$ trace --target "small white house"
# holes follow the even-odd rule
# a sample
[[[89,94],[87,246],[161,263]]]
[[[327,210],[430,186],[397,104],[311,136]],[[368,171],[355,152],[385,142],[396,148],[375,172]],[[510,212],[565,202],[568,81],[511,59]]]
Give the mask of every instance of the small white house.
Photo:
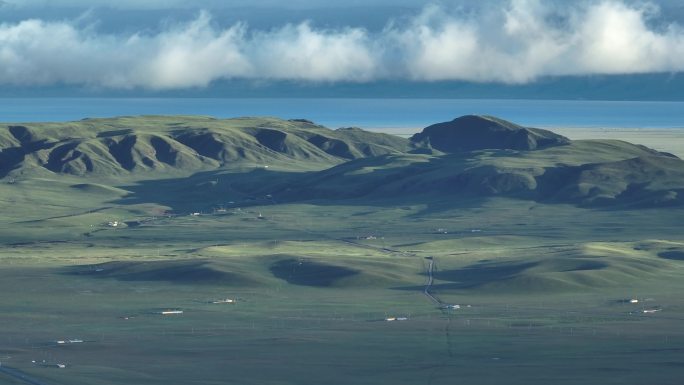
[[[232,304],[236,302],[236,300],[228,298],[224,299],[223,299],[212,301],[213,304]]]
[[[181,310],[165,310],[160,312],[161,315],[176,315],[183,314],[183,311]]]

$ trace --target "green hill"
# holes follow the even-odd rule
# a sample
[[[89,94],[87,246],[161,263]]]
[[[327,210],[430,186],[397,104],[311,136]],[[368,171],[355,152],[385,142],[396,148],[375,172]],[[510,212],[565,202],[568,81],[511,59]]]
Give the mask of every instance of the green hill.
[[[411,139],[442,151],[431,154],[389,154],[378,157],[355,160],[303,177],[290,186],[284,186],[280,192],[281,199],[368,199],[379,200],[394,198],[415,202],[441,200],[456,202],[459,198],[497,196],[598,207],[645,207],[682,204],[684,188],[684,160],[642,146],[619,141],[597,140],[572,141],[547,131],[536,132],[498,119],[467,116],[456,120],[458,133],[454,133],[452,124],[431,126]],[[458,131],[470,122],[485,128],[481,136],[467,134],[473,127]],[[513,139],[517,134],[528,139],[520,142],[525,149],[519,149]],[[434,134],[435,127],[449,132],[446,139]],[[500,132],[501,137],[497,139],[495,132]]]
[[[241,118],[222,120],[207,117],[165,116],[146,116],[105,119],[87,119],[79,122],[11,125],[0,126],[0,176],[17,176],[21,175],[44,176],[55,174],[107,177],[126,176],[132,174],[189,173],[236,166],[253,165],[293,168],[299,167],[318,169],[352,159],[406,151],[409,145],[407,139],[355,129],[331,130],[304,120],[287,121],[273,118]]]
[[[470,115],[430,126],[409,139],[352,128],[332,130],[303,119],[250,118],[218,119],[196,116],[157,116],[87,119],[79,122],[9,125],[0,128],[0,175],[11,181],[35,178],[56,179],[70,177],[68,186],[84,184],[80,177],[89,177],[88,184],[95,181],[98,187],[84,187],[78,192],[93,195],[121,195],[129,192],[119,203],[153,203],[179,208],[187,202],[207,202],[207,206],[239,197],[272,196],[279,201],[366,199],[377,202],[388,198],[409,202],[440,200],[455,203],[461,198],[501,196],[595,207],[645,207],[683,204],[684,162],[674,156],[625,142],[601,140],[573,141],[549,131],[524,127],[494,117]]]

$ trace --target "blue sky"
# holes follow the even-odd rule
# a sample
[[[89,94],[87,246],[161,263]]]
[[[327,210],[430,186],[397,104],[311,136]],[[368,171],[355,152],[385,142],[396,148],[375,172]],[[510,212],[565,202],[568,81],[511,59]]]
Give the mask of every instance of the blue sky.
[[[0,85],[26,89],[60,86],[122,90],[174,90],[211,87],[215,82],[237,80],[264,82],[290,81],[323,84],[393,81],[441,82],[456,81],[518,85],[532,84],[546,77],[678,73],[684,70],[684,4],[680,1],[579,0],[575,1],[507,0],[468,1],[458,0],[429,2],[404,0],[358,1],[313,1],[307,0],[271,1],[192,1],[170,0],[160,1],[0,0]]]

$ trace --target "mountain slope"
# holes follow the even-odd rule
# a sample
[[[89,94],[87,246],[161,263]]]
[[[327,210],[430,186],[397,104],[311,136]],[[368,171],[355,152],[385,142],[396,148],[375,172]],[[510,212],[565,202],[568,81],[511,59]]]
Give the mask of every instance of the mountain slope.
[[[45,176],[52,174],[89,175],[104,177],[137,174],[175,172],[189,173],[234,166],[254,165],[287,168],[297,165],[303,168],[320,169],[352,159],[407,151],[410,142],[402,138],[355,129],[331,130],[304,120],[287,121],[273,118],[241,118],[221,120],[205,117],[176,117],[146,116],[105,119],[87,119],[79,122],[12,125],[0,126],[0,176],[36,175]]]
[[[69,176],[69,185],[80,185],[84,175],[103,186],[112,186],[129,192],[122,204],[144,204],[152,202],[168,207],[185,207],[185,202],[204,202],[209,206],[236,199],[255,202],[258,198],[284,202],[314,200],[329,201],[352,199],[372,201],[428,202],[436,200],[458,204],[462,198],[479,198],[499,196],[553,203],[565,203],[594,207],[648,207],[684,204],[684,160],[642,146],[614,140],[571,141],[550,131],[527,128],[493,117],[467,116],[428,127],[410,140],[351,128],[331,130],[302,119],[289,121],[272,118],[242,118],[222,120],[205,117],[171,117],[149,116],[85,120],[80,122],[0,126],[0,176],[23,187],[23,181],[39,178],[57,181]]]
[[[380,201],[392,198],[410,201],[425,201],[444,200],[456,203],[462,198],[502,196],[541,201],[597,207],[645,207],[684,204],[684,161],[645,147],[618,141],[602,141],[588,140],[571,142],[565,145],[530,151],[495,150],[462,152],[438,155],[402,154],[355,160],[302,177],[293,184],[280,188],[279,199],[288,200],[323,199],[367,199]]]

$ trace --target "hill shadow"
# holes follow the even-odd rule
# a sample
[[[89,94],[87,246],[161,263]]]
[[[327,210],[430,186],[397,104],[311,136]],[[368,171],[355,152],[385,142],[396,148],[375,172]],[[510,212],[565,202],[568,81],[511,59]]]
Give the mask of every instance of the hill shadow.
[[[271,171],[260,169],[245,172],[234,172],[222,170],[201,172],[185,177],[140,181],[131,185],[117,186],[131,193],[122,198],[109,203],[123,205],[132,205],[153,203],[171,208],[172,212],[183,212],[209,210],[218,206],[231,206],[236,207],[260,204],[272,204],[273,200],[266,197],[271,191],[270,186],[295,178],[300,173],[290,172]]]
[[[665,182],[675,180],[682,171],[676,171],[680,161],[667,158],[669,174],[659,168],[661,159],[631,159],[626,161],[568,166],[545,167],[541,173],[529,168],[511,167],[482,162],[486,159],[516,155],[512,150],[489,150],[436,156],[411,154],[387,155],[357,159],[319,171],[279,171],[257,168],[242,172],[227,170],[200,172],[184,178],[142,181],[132,186],[119,186],[132,194],[114,203],[122,204],[157,203],[181,211],[197,210],[231,202],[235,206],[246,206],[258,204],[307,202],[316,205],[360,205],[384,207],[419,204],[428,206],[419,215],[449,208],[468,208],[481,206],[488,199],[502,197],[524,201],[553,204],[570,204],[588,209],[621,210],[681,205],[684,201],[684,189],[673,187],[652,190],[651,171],[661,171]],[[614,168],[629,176],[624,182],[611,177]]]
[[[437,271],[433,274],[436,280],[452,282],[441,285],[436,285],[435,287],[445,286],[451,288],[464,289],[475,288],[495,282],[504,281],[513,278],[523,272],[538,265],[538,262],[512,262],[500,263],[483,262],[471,265],[460,269]]]
[[[368,173],[346,175],[337,173],[335,169],[348,165],[345,163],[322,171],[278,171],[258,168],[247,171],[218,170],[201,172],[185,177],[145,180],[117,187],[131,192],[124,197],[108,203],[127,205],[153,203],[171,208],[176,213],[207,210],[217,207],[242,207],[280,203],[307,203],[320,206],[353,206],[360,205],[382,207],[417,204],[427,205],[426,211],[441,211],[446,207],[478,207],[486,197],[471,195],[460,195],[458,200],[453,199],[455,194],[445,193],[441,189],[433,190],[429,186],[401,185],[407,176],[423,174],[431,169],[431,165],[416,164],[408,167],[378,168]],[[355,167],[363,165],[378,167],[391,164],[391,160],[384,156],[351,161]],[[455,159],[433,159],[429,162],[452,162],[453,167],[461,167],[468,160],[464,157],[451,157]]]
[[[426,205],[423,213],[457,207],[478,207],[488,197],[477,194],[465,193],[461,189],[460,181],[449,173],[457,173],[474,163],[473,153],[411,158],[415,155],[389,155],[353,160],[322,171],[298,175],[288,183],[278,186],[274,195],[278,201],[289,202],[306,202],[318,205],[360,205],[380,207],[393,207],[404,205]]]
[[[676,251],[666,251],[658,253],[658,257],[665,259],[672,260],[680,261],[684,261],[684,251],[678,250]]]
[[[345,267],[326,264],[303,259],[289,258],[272,263],[269,268],[274,277],[284,280],[291,284],[304,286],[323,287],[330,287],[337,281],[341,279],[359,274],[359,270],[352,269]]]
[[[435,271],[433,274],[434,280],[441,281],[445,283],[436,283],[432,285],[432,291],[437,292],[441,290],[457,290],[474,289],[485,286],[492,283],[501,282],[515,278],[526,271],[539,265],[539,262],[509,262],[499,263],[484,261],[458,269]],[[392,288],[396,290],[417,291],[423,291],[425,288],[424,284],[419,286],[406,286]]]
[[[165,260],[144,262],[130,261],[119,261],[67,268],[63,273],[100,279],[106,278],[132,282],[139,281],[157,281],[184,284],[207,284],[230,285],[242,285],[249,283],[248,279],[237,273],[226,271],[225,267],[205,260]]]

